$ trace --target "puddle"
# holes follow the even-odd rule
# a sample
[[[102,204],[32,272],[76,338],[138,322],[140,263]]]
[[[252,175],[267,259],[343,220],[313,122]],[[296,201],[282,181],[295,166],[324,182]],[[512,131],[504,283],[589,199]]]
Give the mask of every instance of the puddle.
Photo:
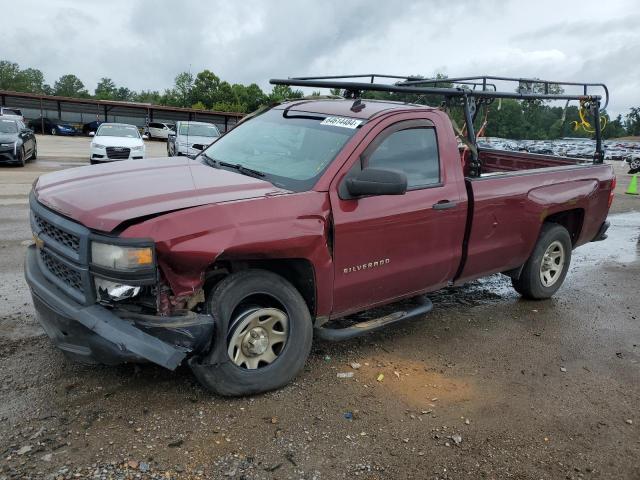
[[[361,381],[372,388],[379,388],[405,402],[408,406],[421,410],[434,410],[439,406],[443,406],[470,401],[478,395],[469,380],[442,375],[440,369],[432,368],[426,363],[411,361],[404,358],[384,355],[384,357],[368,358],[361,360],[362,366],[358,373]],[[381,383],[377,379],[380,374],[385,375]]]
[[[599,265],[606,262],[615,262],[624,264],[634,262],[638,260],[640,246],[639,242],[640,238],[640,212],[628,212],[628,213],[612,215],[608,217],[611,225],[607,233],[609,238],[601,242],[589,243],[580,247],[573,252],[572,261],[581,264]]]

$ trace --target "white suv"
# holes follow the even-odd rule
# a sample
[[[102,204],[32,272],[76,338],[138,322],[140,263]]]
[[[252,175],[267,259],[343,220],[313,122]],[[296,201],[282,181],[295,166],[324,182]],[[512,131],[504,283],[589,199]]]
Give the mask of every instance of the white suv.
[[[174,125],[170,123],[154,122],[150,122],[146,129],[146,133],[150,139],[156,138],[159,139],[167,139],[170,133],[174,131]]]

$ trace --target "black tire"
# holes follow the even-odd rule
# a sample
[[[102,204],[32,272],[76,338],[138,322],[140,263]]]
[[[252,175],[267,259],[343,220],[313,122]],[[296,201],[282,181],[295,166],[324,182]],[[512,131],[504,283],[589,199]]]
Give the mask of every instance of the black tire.
[[[32,153],[31,160],[36,160],[37,158],[37,143],[34,143],[34,145]]]
[[[19,159],[18,158],[19,166],[24,167],[26,164],[26,156],[24,146],[22,146],[20,150]]]
[[[262,270],[245,270],[228,276],[214,287],[207,300],[207,309],[217,322],[215,337],[210,351],[202,357],[191,359],[190,365],[195,375],[203,386],[217,394],[225,396],[236,396],[256,394],[279,388],[290,382],[303,368],[311,349],[313,333],[311,317],[306,303],[298,291],[287,280],[276,274]],[[228,355],[229,342],[234,332],[234,326],[238,325],[243,318],[238,314],[249,305],[253,305],[265,302],[265,306],[281,309],[288,317],[288,335],[284,344],[273,362],[256,369],[249,369],[236,365]]]
[[[531,255],[525,264],[518,279],[512,279],[512,284],[515,290],[524,297],[530,299],[537,300],[550,298],[561,286],[566,276],[570,264],[572,248],[572,244],[570,236],[567,230],[563,226],[553,223],[545,223],[542,227],[538,240]],[[547,250],[553,245],[559,250],[558,243],[562,249],[562,267],[552,279],[553,283],[546,286],[541,277],[541,271]]]

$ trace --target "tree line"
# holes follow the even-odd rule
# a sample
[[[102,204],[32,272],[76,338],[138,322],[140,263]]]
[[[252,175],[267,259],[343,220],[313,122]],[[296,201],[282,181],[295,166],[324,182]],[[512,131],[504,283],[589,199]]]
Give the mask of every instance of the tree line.
[[[42,71],[35,68],[21,69],[18,63],[0,59],[0,89],[5,90],[79,98],[127,101],[210,110],[250,113],[261,107],[288,99],[303,98],[303,92],[284,85],[275,85],[269,93],[265,92],[255,83],[247,85],[224,81],[210,70],[206,69],[194,75],[189,72],[182,72],[175,77],[173,86],[162,91],[154,90],[132,90],[124,86],[119,86],[110,78],[102,77],[92,94],[75,74],[64,74],[51,85],[46,83]],[[516,139],[553,139],[567,136],[578,137],[589,137],[593,134],[581,128],[574,129],[574,122],[579,122],[578,107],[572,104],[566,107],[551,105],[547,102],[505,99],[491,103],[487,112],[483,109],[479,112],[476,129],[486,120],[484,135]],[[632,107],[627,114],[611,118],[604,112],[607,124],[603,132],[604,138],[615,138],[627,135],[640,135],[640,107]],[[431,96],[419,97],[383,92],[365,92],[363,97],[385,100],[408,101],[438,106],[442,99]],[[454,109],[452,114],[461,126],[462,114]],[[447,86],[445,75],[438,74],[443,81],[442,86]],[[330,94],[341,94],[333,89]]]

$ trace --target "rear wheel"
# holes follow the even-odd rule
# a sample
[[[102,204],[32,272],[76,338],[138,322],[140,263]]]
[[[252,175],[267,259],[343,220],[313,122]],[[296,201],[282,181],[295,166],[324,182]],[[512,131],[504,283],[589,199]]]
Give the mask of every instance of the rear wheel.
[[[209,295],[206,308],[214,317],[218,326],[211,350],[200,360],[190,363],[197,378],[205,387],[218,394],[228,396],[248,395],[272,390],[286,385],[302,370],[311,349],[312,335],[312,323],[308,307],[300,294],[287,280],[271,272],[259,270],[248,270],[232,274],[220,282]]]
[[[525,264],[519,278],[512,280],[513,288],[523,296],[530,299],[543,299],[550,298],[560,287],[564,280],[570,264],[572,248],[571,238],[567,230],[563,226],[553,223],[544,223],[538,241],[530,257]]]

